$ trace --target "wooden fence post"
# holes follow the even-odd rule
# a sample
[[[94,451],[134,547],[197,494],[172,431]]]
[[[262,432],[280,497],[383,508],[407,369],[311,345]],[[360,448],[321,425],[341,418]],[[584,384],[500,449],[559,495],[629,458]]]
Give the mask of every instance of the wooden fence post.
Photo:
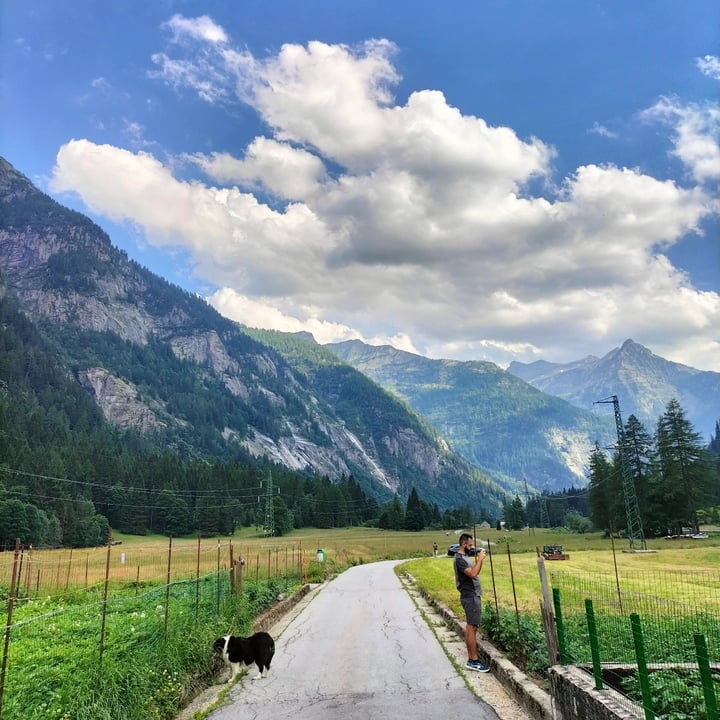
[[[540,601],[541,617],[547,645],[550,664],[554,665],[559,663],[559,656],[557,632],[553,610],[553,603],[551,597],[547,574],[543,557],[538,553],[537,563],[540,577],[543,596],[543,600]]]
[[[2,666],[0,673],[0,717],[2,714],[2,707],[9,650],[9,646],[12,623],[12,617],[15,597],[17,589],[18,573],[18,561],[20,553],[20,539],[16,538],[14,554],[13,571],[11,581],[10,594],[8,602],[8,608],[3,655]]]
[[[243,570],[245,563],[244,559],[241,554],[236,562],[235,569],[236,576],[235,579],[235,584],[236,596],[239,597],[242,595],[243,589]]]
[[[102,663],[104,651],[104,644],[106,625],[107,606],[110,566],[110,560],[112,541],[112,529],[110,529],[108,533],[105,578],[103,599],[102,610],[101,632],[99,654],[99,666],[102,667]]]

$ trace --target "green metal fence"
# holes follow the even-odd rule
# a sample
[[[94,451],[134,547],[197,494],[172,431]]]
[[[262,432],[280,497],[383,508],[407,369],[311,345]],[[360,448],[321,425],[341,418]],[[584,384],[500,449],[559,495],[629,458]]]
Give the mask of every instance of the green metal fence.
[[[675,720],[718,720],[717,696],[720,692],[720,570],[706,573],[643,573],[623,574],[622,581],[616,576],[595,574],[579,575],[560,571],[552,573],[553,597],[561,664],[576,664],[594,675],[596,690],[611,686],[623,694],[628,702],[642,707],[646,718],[671,717]]]

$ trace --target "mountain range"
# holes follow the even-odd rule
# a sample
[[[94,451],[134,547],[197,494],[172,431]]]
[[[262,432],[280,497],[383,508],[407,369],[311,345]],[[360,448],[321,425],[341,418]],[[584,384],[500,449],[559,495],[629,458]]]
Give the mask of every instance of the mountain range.
[[[413,486],[424,500],[442,508],[466,505],[495,511],[506,493],[485,474],[453,451],[428,423],[386,391],[315,343],[304,338],[286,338],[283,347],[293,346],[286,356],[238,324],[221,316],[206,302],[151,273],[113,246],[107,234],[87,217],[62,206],[40,191],[8,162],[0,158],[0,301],[13,302],[55,354],[58,366],[97,403],[108,423],[189,459],[208,457],[235,462],[275,462],[294,470],[338,480],[352,475],[364,490],[381,500],[408,496]],[[14,386],[3,388],[12,404]]]
[[[586,484],[585,467],[595,443],[605,446],[611,443],[615,430],[608,418],[575,406],[564,400],[542,392],[490,362],[437,360],[398,350],[390,346],[370,346],[357,340],[326,345],[342,359],[400,397],[430,422],[455,450],[469,461],[482,467],[499,483],[513,492],[523,494],[530,490],[555,490]]]
[[[115,247],[105,232],[88,218],[53,201],[6,161],[0,158],[0,302],[12,300],[50,350],[61,372],[97,404],[107,424],[190,459],[209,457],[235,462],[275,462],[300,473],[321,475],[335,481],[352,475],[364,490],[381,500],[408,495],[413,486],[423,499],[445,509],[466,504],[494,513],[509,493],[561,489],[585,483],[585,467],[594,444],[611,445],[615,438],[611,412],[592,402],[617,394],[625,419],[633,412],[652,429],[670,396],[677,397],[700,432],[709,433],[719,413],[720,373],[704,373],[662,360],[631,340],[602,359],[590,358],[567,365],[513,363],[507,372],[492,363],[433,360],[389,347],[374,347],[355,341],[322,347],[308,335],[252,330],[221,316],[208,303],[152,274]]]
[[[512,363],[506,372],[492,362],[436,360],[384,346],[371,346],[356,340],[326,345],[339,357],[404,400],[427,420],[466,459],[483,467],[500,485],[522,495],[529,489],[553,491],[586,483],[586,463],[594,446],[609,447],[617,442],[612,402],[606,402],[616,395],[624,422],[633,414],[652,434],[670,399],[677,399],[698,432],[709,439],[720,416],[720,373],[701,371],[663,359],[630,339],[600,359],[591,357],[572,363],[558,364],[540,361],[530,364]]]
[[[516,362],[510,364],[507,371],[542,391],[564,399],[579,407],[590,409],[598,401],[613,395],[617,396],[623,416],[635,415],[646,427],[648,431],[653,432],[669,401],[674,398],[678,401],[698,432],[709,441],[720,415],[720,372],[702,371],[657,356],[643,346],[628,338],[619,348],[613,349],[601,358],[590,356],[574,362],[563,364],[540,361],[527,364]]]

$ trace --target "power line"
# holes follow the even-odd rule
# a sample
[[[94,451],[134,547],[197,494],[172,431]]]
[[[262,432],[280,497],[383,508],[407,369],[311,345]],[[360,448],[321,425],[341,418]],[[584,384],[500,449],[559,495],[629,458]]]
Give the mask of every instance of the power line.
[[[98,488],[106,490],[121,489],[133,492],[152,492],[159,493],[165,491],[169,491],[177,495],[181,495],[185,494],[190,495],[214,494],[218,495],[222,492],[232,492],[231,490],[221,491],[214,489],[179,489],[167,488],[149,489],[143,486],[129,486],[120,484],[112,485],[102,483],[70,479],[33,473],[25,471],[3,467],[0,467],[0,473],[5,472],[15,475],[29,477],[34,479],[47,480],[83,487]],[[241,489],[251,494],[255,494],[263,488],[262,484],[258,486],[244,487]]]

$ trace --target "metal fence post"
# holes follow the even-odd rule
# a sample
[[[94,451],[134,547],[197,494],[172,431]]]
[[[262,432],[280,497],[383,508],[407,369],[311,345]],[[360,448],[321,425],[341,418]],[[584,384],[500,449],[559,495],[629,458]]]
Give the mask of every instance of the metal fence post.
[[[500,622],[499,607],[497,593],[497,589],[495,581],[494,568],[492,548],[489,537],[487,540],[487,548],[490,564],[491,578],[493,589],[494,598],[496,614],[496,619],[499,627]]]
[[[200,561],[201,539],[198,533],[197,545],[196,562],[195,589],[195,621],[197,622],[199,607],[199,600],[200,578]]]
[[[698,633],[694,635],[697,659],[701,677],[706,708],[707,720],[718,720],[718,711],[716,698],[714,689],[713,678],[709,663],[709,659],[706,641],[704,635]]]
[[[103,661],[107,614],[108,594],[110,570],[110,561],[112,542],[112,529],[108,531],[106,562],[102,609],[101,631],[100,635],[99,658],[99,667],[102,668],[102,661]]]
[[[509,543],[507,543],[507,550],[509,571],[510,575],[513,594],[516,618],[516,622],[518,631],[518,643],[521,648],[523,643],[522,634],[520,616],[517,599],[516,588],[514,577],[512,562],[511,552]]]
[[[553,588],[553,599],[556,623],[560,665],[568,665],[568,658],[566,648],[565,635],[563,622],[560,596],[560,592],[559,588]]]
[[[643,634],[641,625],[640,616],[636,613],[632,613],[630,617],[638,669],[644,711],[646,720],[654,720],[656,716],[653,709],[652,696],[650,685],[645,652]]]
[[[172,552],[172,536],[169,536],[168,555],[167,569],[166,578],[165,599],[164,635],[167,637],[169,617],[169,604],[170,590],[171,574]]]
[[[218,537],[217,544],[217,578],[216,576],[217,584],[217,615],[220,616],[221,598],[221,589],[220,585],[221,581],[220,576],[220,561],[221,549],[220,540]]]
[[[599,643],[592,600],[588,598],[585,602],[586,613],[593,668],[593,672],[595,680],[595,687],[598,691],[603,689],[603,681],[600,657]]]

